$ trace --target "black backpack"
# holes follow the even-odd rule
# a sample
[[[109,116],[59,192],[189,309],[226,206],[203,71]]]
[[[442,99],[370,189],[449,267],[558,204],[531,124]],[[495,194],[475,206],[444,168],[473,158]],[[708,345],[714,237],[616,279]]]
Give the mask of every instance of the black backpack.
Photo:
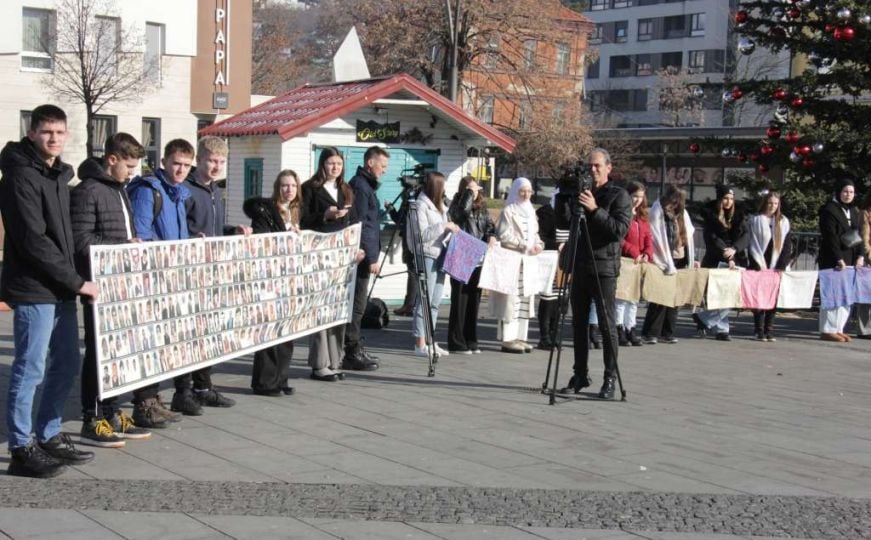
[[[361,323],[361,328],[372,329],[380,329],[389,326],[389,312],[385,303],[379,298],[371,298],[368,303],[364,312]]]

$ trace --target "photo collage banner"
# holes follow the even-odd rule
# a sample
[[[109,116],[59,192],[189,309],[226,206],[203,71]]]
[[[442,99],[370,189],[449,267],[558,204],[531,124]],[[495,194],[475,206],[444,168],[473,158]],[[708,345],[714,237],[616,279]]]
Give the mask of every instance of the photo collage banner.
[[[359,224],[334,233],[318,233],[310,231],[203,238],[178,241],[134,243],[91,247],[92,276],[99,288],[99,298],[94,310],[101,400],[340,324],[348,323],[352,312],[356,267],[355,256],[359,248],[360,230]]]

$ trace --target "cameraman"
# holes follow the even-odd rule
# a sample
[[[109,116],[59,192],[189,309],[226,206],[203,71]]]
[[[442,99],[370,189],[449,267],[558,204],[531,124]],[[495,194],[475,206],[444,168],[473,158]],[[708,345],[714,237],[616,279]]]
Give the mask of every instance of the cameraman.
[[[574,186],[561,186],[561,193],[557,197],[555,210],[558,241],[570,240],[562,249],[561,265],[564,271],[572,272],[571,301],[574,324],[574,374],[562,392],[578,392],[592,383],[588,375],[588,338],[587,325],[591,303],[595,301],[601,324],[604,344],[604,376],[599,398],[610,399],[614,396],[618,346],[618,340],[614,321],[617,279],[620,268],[621,243],[628,230],[632,215],[632,200],[624,189],[609,182],[608,176],[611,170],[611,159],[609,153],[600,147],[591,151],[588,161],[592,183],[589,189],[582,189],[581,182],[574,182]],[[577,240],[574,261],[566,260],[572,255],[567,251],[572,244],[569,231],[580,234]],[[589,253],[588,241],[583,236],[584,229],[579,217],[586,217],[592,253]],[[597,273],[601,291],[597,290]]]

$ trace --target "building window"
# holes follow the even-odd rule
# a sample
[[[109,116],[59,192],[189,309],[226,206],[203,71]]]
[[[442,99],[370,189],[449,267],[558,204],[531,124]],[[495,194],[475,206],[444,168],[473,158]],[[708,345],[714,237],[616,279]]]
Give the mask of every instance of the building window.
[[[590,8],[593,11],[602,10],[607,9],[609,0],[592,0]]]
[[[568,73],[568,69],[570,62],[571,50],[569,45],[565,43],[558,43],[556,47],[556,72],[559,74],[564,74]]]
[[[590,112],[598,112],[604,110],[605,98],[606,92],[602,91],[596,91],[588,93],[588,104]]]
[[[116,18],[97,16],[95,20],[94,28],[96,33],[96,48],[98,57],[95,61],[95,65],[117,66],[117,57],[120,47],[120,19]]]
[[[521,130],[530,128],[532,121],[532,108],[530,102],[523,102],[519,107],[518,125]]]
[[[704,71],[705,63],[705,50],[697,50],[695,51],[689,51],[688,64],[688,71],[691,73],[701,73]]]
[[[614,43],[623,43],[627,42],[628,36],[628,21],[616,21],[614,24]]]
[[[612,56],[610,59],[610,71],[609,73],[610,77],[628,77],[633,75],[631,57],[627,55],[621,56]]]
[[[146,80],[153,82],[160,82],[162,70],[162,58],[165,52],[164,45],[165,28],[163,25],[154,23],[146,23],[144,65],[144,72]]]
[[[494,96],[479,97],[478,117],[484,122],[492,124],[494,116],[494,103],[495,99]]]
[[[537,42],[534,40],[526,40],[524,43],[524,62],[526,70],[532,70],[535,66],[537,46]]]
[[[28,132],[30,129],[31,111],[25,110],[21,110],[20,113],[20,138],[26,137]]]
[[[22,35],[21,68],[26,70],[45,71],[51,71],[53,67],[51,52],[54,46],[52,42],[54,19],[54,13],[50,10],[23,8],[22,17]]]
[[[645,41],[653,39],[653,32],[654,24],[653,19],[638,19],[638,32],[637,41]]]
[[[635,76],[648,76],[653,74],[651,59],[651,54],[640,54],[636,56],[636,63]]]
[[[705,13],[698,13],[690,15],[690,35],[694,37],[705,36]]]
[[[553,123],[558,126],[564,126],[565,117],[565,104],[561,102],[556,102],[553,106],[551,113]]]
[[[589,42],[592,44],[596,44],[601,43],[603,35],[603,24],[596,24],[589,36]]]
[[[598,57],[594,62],[589,65],[587,69],[587,79],[595,79],[599,78],[600,63],[600,59]]]
[[[630,7],[632,4],[631,0],[613,0],[613,8],[623,8]]]
[[[104,148],[106,140],[117,132],[117,117],[108,115],[94,115],[90,124],[93,143],[94,145],[93,151],[95,157],[102,157],[104,153]]]
[[[252,197],[262,197],[263,175],[263,164],[264,160],[261,158],[245,158],[243,164],[244,178],[244,199],[246,200]]]
[[[670,39],[686,37],[687,33],[686,24],[686,17],[682,14],[677,16],[671,16],[663,18],[664,34],[665,39]]]
[[[678,51],[676,52],[662,53],[661,58],[661,68],[664,69],[675,72],[680,70],[682,67],[682,51]]]
[[[142,118],[142,132],[141,143],[145,149],[145,163],[152,171],[159,168],[160,150],[160,127],[161,123],[159,118]]]

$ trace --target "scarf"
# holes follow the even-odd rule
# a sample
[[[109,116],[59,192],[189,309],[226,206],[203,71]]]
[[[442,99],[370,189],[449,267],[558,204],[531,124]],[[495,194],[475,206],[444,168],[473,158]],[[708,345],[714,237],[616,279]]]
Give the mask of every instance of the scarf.
[[[519,191],[524,187],[532,188],[531,181],[524,177],[518,177],[513,182],[507,198],[506,205],[511,206],[516,210],[518,214],[524,217],[526,221],[526,226],[525,237],[527,250],[531,249],[535,244],[535,231],[534,226],[536,217],[534,208],[530,200],[520,202],[519,195]]]
[[[787,235],[790,229],[789,220],[784,216],[781,217],[781,237],[780,239],[781,249],[777,249],[772,240],[774,225],[773,219],[763,214],[759,214],[752,217],[750,221],[751,242],[750,247],[750,254],[752,258],[761,270],[770,269],[776,266],[782,248],[785,244]],[[770,268],[765,258],[765,252],[770,242],[772,244],[771,263]]]

